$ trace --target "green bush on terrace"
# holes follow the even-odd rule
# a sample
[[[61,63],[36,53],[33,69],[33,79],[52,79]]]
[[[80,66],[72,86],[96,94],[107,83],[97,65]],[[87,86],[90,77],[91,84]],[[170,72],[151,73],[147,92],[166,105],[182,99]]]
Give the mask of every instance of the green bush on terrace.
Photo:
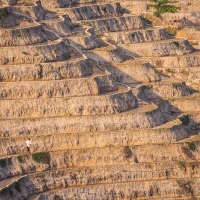
[[[153,3],[154,4],[150,4],[147,6],[154,8],[155,10],[154,15],[158,17],[162,16],[160,15],[168,12],[171,13],[176,13],[179,9],[180,11],[180,7],[174,6],[176,5],[171,5],[173,2],[169,0],[151,0],[149,1]]]
[[[8,10],[7,10],[4,8],[0,8],[0,19],[5,19],[9,14]]]

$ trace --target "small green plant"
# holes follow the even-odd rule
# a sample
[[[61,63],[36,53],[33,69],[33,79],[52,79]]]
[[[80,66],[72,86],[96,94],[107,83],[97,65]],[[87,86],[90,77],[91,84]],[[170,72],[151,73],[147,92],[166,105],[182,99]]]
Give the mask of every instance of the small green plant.
[[[186,165],[185,161],[179,161],[178,165],[179,165],[180,168],[182,168],[186,169]]]
[[[182,72],[181,73],[186,76],[190,75],[189,74],[189,72],[184,69],[180,71]]]
[[[32,156],[33,160],[39,163],[49,164],[50,160],[50,156],[49,152],[39,152],[41,153],[36,153],[32,154]]]
[[[95,31],[95,35],[98,37],[102,37],[103,35],[104,34],[100,31]]]
[[[4,18],[8,17],[9,13],[7,10],[8,9],[2,8],[0,8],[0,19],[6,19]]]
[[[20,194],[21,190],[21,187],[19,182],[14,182],[14,186],[15,190],[17,190]]]
[[[76,180],[77,178],[77,174],[74,174],[70,177],[72,177],[72,179]]]
[[[168,33],[173,36],[176,36],[177,32],[177,28],[175,27],[169,27],[165,28]]]
[[[151,7],[155,9],[154,15],[157,17],[160,17],[162,13],[163,14],[168,12],[169,13],[176,13],[179,9],[180,11],[180,7],[174,6],[176,5],[170,5],[174,3],[173,2],[169,0],[151,0],[149,1],[153,3],[154,4],[150,4],[148,5],[149,9]]]
[[[2,168],[6,166],[7,165],[6,160],[7,159],[1,159],[0,161],[0,165]]]
[[[188,146],[191,151],[195,151],[196,150],[196,146],[194,142],[190,142],[189,141]]]
[[[80,23],[84,26],[92,26],[90,22],[88,22],[84,21],[86,22],[82,22]]]
[[[24,163],[25,163],[25,161],[23,157],[21,156],[23,155],[19,155],[17,158],[18,160],[21,164]]]
[[[190,121],[189,116],[187,115],[183,116],[180,118],[180,120],[184,126],[185,126],[189,125]]]
[[[27,52],[24,52],[23,50],[22,54],[27,55],[31,55]]]

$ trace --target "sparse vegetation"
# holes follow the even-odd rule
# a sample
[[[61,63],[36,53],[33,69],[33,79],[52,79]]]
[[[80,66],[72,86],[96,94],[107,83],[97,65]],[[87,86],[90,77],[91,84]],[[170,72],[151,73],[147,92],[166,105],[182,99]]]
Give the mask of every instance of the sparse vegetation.
[[[6,19],[4,18],[8,17],[9,13],[7,9],[3,8],[0,8],[0,19]]]
[[[95,31],[95,35],[98,37],[102,37],[103,35],[104,34],[100,31]]]
[[[195,151],[196,150],[196,146],[194,142],[190,142],[189,141],[188,146],[191,151]]]
[[[82,22],[80,23],[84,26],[92,26],[90,22]]]
[[[163,14],[168,12],[169,13],[176,13],[179,9],[180,11],[180,7],[178,7],[174,5],[173,4],[172,6],[173,2],[169,0],[151,0],[149,1],[153,3],[154,4],[150,4],[148,5],[149,9],[151,7],[155,9],[154,15],[157,17],[160,17],[162,13]]]
[[[176,36],[177,32],[177,28],[175,27],[169,27],[165,28],[168,33],[172,36]]]
[[[23,50],[22,54],[27,55],[31,55],[27,52],[24,52]]]
[[[49,164],[50,160],[50,156],[49,152],[39,152],[41,153],[36,153],[32,154],[32,156],[33,160],[39,163]]]
[[[180,168],[182,168],[186,169],[186,165],[185,161],[179,161],[178,165],[179,165]]]
[[[21,164],[24,163],[25,163],[25,161],[23,157],[21,156],[23,155],[19,155],[17,158],[18,160]]]
[[[181,73],[186,76],[190,75],[189,74],[189,72],[184,69],[180,71],[182,72]]]
[[[6,160],[7,159],[1,159],[0,161],[0,165],[2,168],[6,166],[7,165]]]

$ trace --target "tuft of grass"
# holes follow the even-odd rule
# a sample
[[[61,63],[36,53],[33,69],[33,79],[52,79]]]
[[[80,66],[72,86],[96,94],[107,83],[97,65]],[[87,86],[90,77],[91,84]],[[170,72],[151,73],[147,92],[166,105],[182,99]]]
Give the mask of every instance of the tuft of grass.
[[[32,156],[33,160],[39,163],[49,164],[50,160],[50,156],[49,152],[39,152],[41,153],[36,153],[32,154]]]
[[[6,166],[7,165],[6,160],[7,159],[1,159],[0,161],[0,165],[2,168]]]
[[[84,26],[92,26],[90,22],[88,22],[84,21],[86,22],[82,22],[80,23]]]
[[[21,156],[23,155],[19,155],[17,158],[18,160],[21,164],[24,163],[25,163],[25,161],[23,157]]]
[[[103,32],[99,31],[95,31],[95,35],[98,37],[102,37],[103,36]]]
[[[196,150],[196,146],[194,142],[188,142],[188,147],[191,151],[195,151]]]
[[[184,69],[182,70],[181,71],[181,72],[183,75],[188,76],[189,75],[189,71],[187,71]]]
[[[179,165],[180,168],[182,168],[186,169],[186,165],[185,161],[179,161],[178,165]]]
[[[22,54],[27,55],[31,55],[27,52],[24,52],[23,50]]]
[[[168,32],[168,34],[172,36],[176,36],[177,32],[177,28],[175,27],[168,27],[164,29]]]

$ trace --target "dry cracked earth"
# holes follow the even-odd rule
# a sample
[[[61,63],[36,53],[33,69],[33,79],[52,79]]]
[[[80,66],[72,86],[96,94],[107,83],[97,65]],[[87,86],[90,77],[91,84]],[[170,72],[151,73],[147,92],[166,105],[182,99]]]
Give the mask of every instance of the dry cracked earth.
[[[200,54],[198,42],[200,40],[199,27],[200,21],[198,1],[181,1],[182,10],[174,14],[165,14],[160,21],[152,16],[152,11],[148,9],[147,1],[133,1],[63,0],[43,0],[39,1],[29,0],[0,0],[0,19],[0,200],[130,200],[134,199],[141,200],[147,199],[166,200],[200,200]],[[179,33],[178,37],[162,26],[173,25]],[[25,140],[31,139],[32,145],[30,154],[26,152]],[[185,34],[192,38],[186,39]]]

